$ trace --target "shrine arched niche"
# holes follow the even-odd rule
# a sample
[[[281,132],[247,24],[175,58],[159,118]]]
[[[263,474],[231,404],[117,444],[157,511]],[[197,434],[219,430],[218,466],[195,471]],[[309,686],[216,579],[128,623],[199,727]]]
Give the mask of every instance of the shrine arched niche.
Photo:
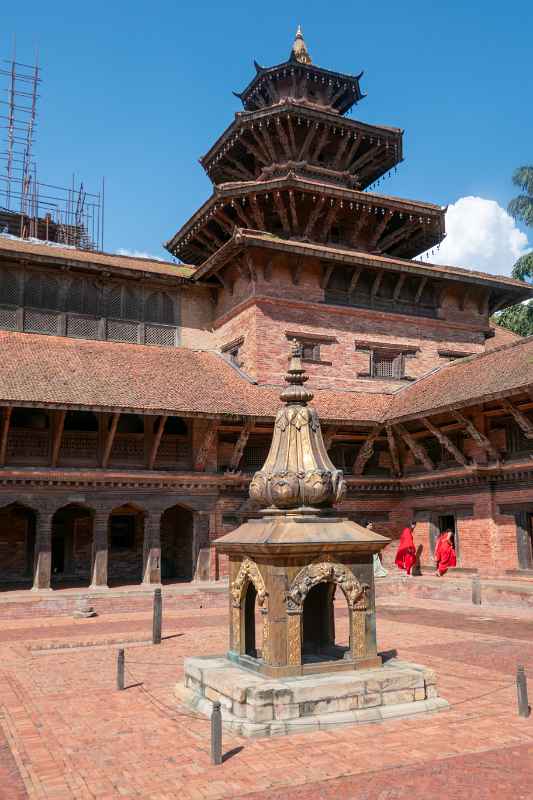
[[[231,584],[232,610],[232,650],[239,654],[268,661],[268,596],[263,578],[257,564],[247,556],[240,564],[237,574]],[[258,623],[262,624],[262,632],[258,632]]]
[[[288,632],[287,642],[289,664],[298,665],[315,661],[334,660],[345,658],[355,659],[365,654],[365,619],[368,606],[368,585],[360,583],[348,566],[340,563],[321,562],[308,565],[300,570],[294,578],[287,594]],[[346,601],[348,609],[349,648],[336,645],[335,634],[335,613],[334,609],[335,597],[340,590]]]

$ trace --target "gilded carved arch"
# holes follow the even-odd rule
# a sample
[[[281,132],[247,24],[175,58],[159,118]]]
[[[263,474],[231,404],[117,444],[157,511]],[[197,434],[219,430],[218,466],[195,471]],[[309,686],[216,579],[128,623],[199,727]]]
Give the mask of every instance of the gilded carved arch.
[[[231,585],[230,590],[232,601],[232,605],[237,608],[240,608],[248,581],[252,581],[257,593],[257,601],[259,606],[263,607],[267,597],[267,593],[264,581],[257,564],[249,557],[245,557],[241,564],[237,575]]]
[[[369,606],[369,585],[360,582],[346,565],[326,561],[311,564],[301,569],[296,575],[286,596],[288,617],[287,652],[288,664],[296,666],[301,664],[302,637],[302,613],[305,600],[310,590],[319,583],[330,582],[340,586],[346,598],[350,612],[350,650],[353,658],[363,657],[366,651],[365,636],[365,613]]]
[[[368,606],[368,592],[370,587],[366,584],[361,584],[348,567],[340,563],[321,562],[311,564],[305,567],[296,575],[286,596],[288,613],[302,613],[303,605],[309,591],[318,584],[324,582],[331,582],[339,585],[345,596],[351,610],[366,610]]]

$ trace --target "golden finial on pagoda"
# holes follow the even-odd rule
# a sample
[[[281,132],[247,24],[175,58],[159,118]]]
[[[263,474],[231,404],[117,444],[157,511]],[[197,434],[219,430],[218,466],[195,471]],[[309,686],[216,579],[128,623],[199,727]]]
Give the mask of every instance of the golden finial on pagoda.
[[[300,25],[298,25],[296,34],[291,53],[291,60],[295,60],[304,64],[311,64],[312,60],[305,43]]]

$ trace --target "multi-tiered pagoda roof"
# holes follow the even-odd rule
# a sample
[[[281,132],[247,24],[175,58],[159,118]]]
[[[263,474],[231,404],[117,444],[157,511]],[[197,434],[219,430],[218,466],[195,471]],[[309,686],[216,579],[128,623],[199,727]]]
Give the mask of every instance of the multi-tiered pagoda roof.
[[[439,243],[444,238],[444,209],[433,204],[382,196],[365,190],[403,159],[402,130],[368,124],[342,116],[363,97],[359,83],[362,73],[352,77],[314,66],[299,28],[289,59],[281,64],[267,68],[256,65],[256,76],[239,96],[246,110],[237,113],[233,122],[200,161],[213,184],[213,195],[165,245],[172,254],[194,265],[201,265],[232,237],[237,228],[253,229],[289,240],[330,245],[356,251],[410,259]]]

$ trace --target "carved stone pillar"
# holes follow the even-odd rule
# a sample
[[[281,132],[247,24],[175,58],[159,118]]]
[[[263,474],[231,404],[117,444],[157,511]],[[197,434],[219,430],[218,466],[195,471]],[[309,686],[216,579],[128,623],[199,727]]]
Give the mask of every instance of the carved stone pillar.
[[[52,528],[53,512],[43,510],[38,512],[37,519],[35,545],[33,590],[42,590],[50,589],[51,575],[51,562]]]
[[[160,530],[162,513],[160,510],[150,510],[146,512],[144,520],[144,530],[143,561],[144,565],[143,576],[143,584],[150,585],[161,583],[161,534]]]
[[[93,519],[93,539],[92,552],[91,581],[90,588],[94,589],[99,588],[107,588],[108,574],[108,559],[109,535],[108,531],[109,525],[109,511],[100,509],[95,512]]]

